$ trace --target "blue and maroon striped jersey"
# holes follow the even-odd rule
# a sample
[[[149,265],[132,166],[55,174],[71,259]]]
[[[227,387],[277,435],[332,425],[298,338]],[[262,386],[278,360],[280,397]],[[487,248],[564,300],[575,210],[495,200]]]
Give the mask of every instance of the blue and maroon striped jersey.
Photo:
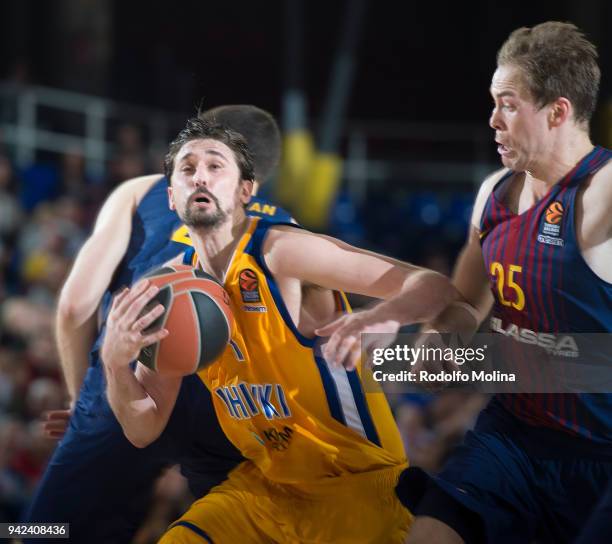
[[[563,351],[575,346],[574,333],[612,333],[612,285],[597,276],[585,262],[577,242],[575,216],[576,196],[581,186],[612,157],[612,151],[596,146],[535,205],[521,214],[512,213],[502,202],[503,195],[516,175],[510,171],[496,184],[486,204],[480,224],[482,250],[495,300],[491,322],[492,329],[513,338]],[[612,444],[612,394],[565,393],[561,394],[530,394],[497,395],[496,400],[508,411],[525,423],[564,431],[600,444]],[[527,361],[537,381],[537,361]],[[606,354],[607,359],[612,365],[612,354]]]

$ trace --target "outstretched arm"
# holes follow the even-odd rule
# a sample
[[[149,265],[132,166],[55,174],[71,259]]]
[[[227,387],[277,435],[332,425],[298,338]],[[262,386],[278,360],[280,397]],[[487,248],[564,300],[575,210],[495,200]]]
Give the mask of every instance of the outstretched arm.
[[[394,337],[400,326],[432,319],[458,295],[447,278],[435,272],[352,247],[331,238],[319,236],[308,232],[288,230],[284,227],[279,227],[270,232],[264,248],[265,259],[269,269],[278,278],[297,278],[305,285],[315,285],[379,298],[385,301],[370,310],[344,316],[339,320],[316,331],[320,335],[332,335],[325,348],[325,354],[328,359],[352,368],[357,361],[360,336],[363,332],[388,332]]]

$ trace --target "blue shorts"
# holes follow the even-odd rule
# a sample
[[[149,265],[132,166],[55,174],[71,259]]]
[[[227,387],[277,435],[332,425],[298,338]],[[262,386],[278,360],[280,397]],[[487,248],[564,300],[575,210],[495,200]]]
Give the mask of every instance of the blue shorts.
[[[597,507],[590,517],[586,525],[575,544],[609,544],[612,533],[612,482],[611,482],[604,496],[600,501]]]
[[[585,524],[590,513],[612,479],[612,451],[602,447],[601,455],[579,454],[573,436],[528,426],[515,419],[493,400],[481,414],[473,431],[467,433],[464,442],[454,453],[438,476],[430,477],[421,469],[410,467],[401,476],[396,491],[401,501],[416,515],[425,515],[439,519],[452,527],[468,542],[488,542],[498,544],[530,543],[534,540],[553,543],[573,542]]]
[[[142,523],[150,507],[154,483],[164,468],[180,462],[183,474],[188,478],[191,492],[197,497],[205,495],[209,489],[225,480],[228,472],[243,460],[239,453],[224,435],[217,421],[209,391],[197,376],[184,377],[176,405],[166,428],[159,439],[146,448],[136,448],[127,440],[106,399],[104,378],[100,365],[95,361],[89,370],[67,432],[55,450],[33,500],[24,516],[22,521],[37,522],[69,522],[71,542],[112,543],[130,542],[134,533]]]

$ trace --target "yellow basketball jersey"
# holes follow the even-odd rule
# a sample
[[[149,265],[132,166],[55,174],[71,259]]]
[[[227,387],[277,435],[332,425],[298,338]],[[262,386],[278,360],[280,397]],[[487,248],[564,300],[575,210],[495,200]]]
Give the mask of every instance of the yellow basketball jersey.
[[[351,473],[357,473],[404,464],[406,460],[402,442],[390,409],[382,392],[365,393],[358,373],[329,365],[322,356],[315,340],[300,334],[288,313],[277,286],[262,257],[262,245],[268,229],[275,224],[251,217],[249,227],[238,245],[227,273],[224,286],[230,296],[236,325],[231,342],[219,360],[198,374],[211,391],[217,415],[224,432],[245,457],[252,460],[267,477],[277,482],[294,483]],[[345,295],[336,293],[337,300],[347,307]]]

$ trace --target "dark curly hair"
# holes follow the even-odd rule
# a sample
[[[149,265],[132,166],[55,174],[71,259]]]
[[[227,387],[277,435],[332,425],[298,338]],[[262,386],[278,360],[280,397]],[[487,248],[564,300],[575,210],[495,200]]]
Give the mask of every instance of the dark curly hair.
[[[174,168],[174,161],[177,154],[184,144],[190,141],[204,139],[211,139],[219,141],[225,144],[233,151],[240,171],[241,179],[254,181],[255,177],[254,171],[253,158],[245,139],[241,134],[222,125],[196,117],[188,119],[186,125],[170,144],[164,162],[164,172],[169,185]]]

